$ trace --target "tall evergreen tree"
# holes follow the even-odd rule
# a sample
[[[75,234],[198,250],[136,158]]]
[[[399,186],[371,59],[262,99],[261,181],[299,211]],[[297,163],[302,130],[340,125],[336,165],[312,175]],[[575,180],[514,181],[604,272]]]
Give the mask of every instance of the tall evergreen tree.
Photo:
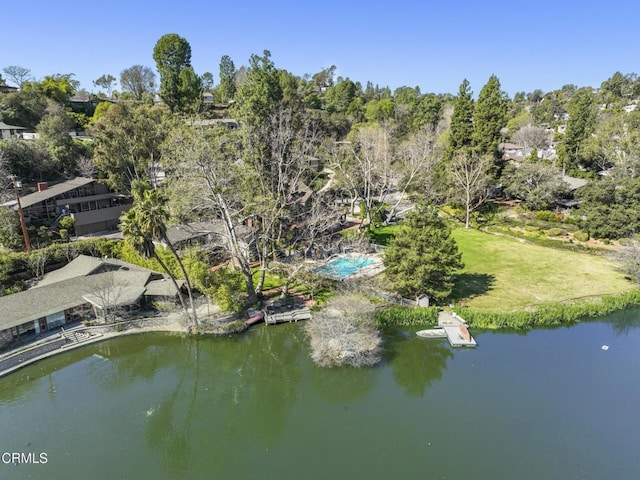
[[[201,103],[202,89],[202,82],[200,77],[196,74],[191,66],[187,66],[182,69],[179,75],[178,98],[178,102],[177,106],[179,111],[187,112],[188,111],[194,111],[198,109]]]
[[[465,78],[459,88],[458,94],[453,103],[454,110],[451,118],[450,137],[450,153],[449,157],[451,157],[453,152],[463,149],[467,149],[473,147],[473,139],[474,125],[473,121],[474,111],[474,104],[469,82]]]
[[[568,120],[564,138],[560,152],[564,167],[576,167],[579,161],[579,153],[582,143],[591,136],[595,129],[596,125],[596,104],[594,96],[590,89],[579,89],[571,98],[568,105],[569,120]]]
[[[224,55],[221,59],[220,64],[220,84],[218,88],[220,101],[226,102],[234,98],[236,90],[235,79],[235,75],[236,71],[234,63],[228,55]]]
[[[475,145],[480,155],[489,154],[496,155],[499,142],[500,142],[500,130],[505,127],[509,102],[506,94],[501,90],[501,86],[499,80],[495,75],[491,75],[488,81],[480,92],[476,104],[473,119],[474,128],[473,137]]]
[[[181,105],[180,94],[181,85],[180,76],[183,69],[190,66],[191,58],[191,48],[187,40],[176,34],[166,34],[158,40],[154,48],[153,55],[156,65],[161,77],[159,94],[162,99],[169,107],[172,112],[178,109]]]
[[[416,298],[422,295],[426,295],[433,299],[444,300],[451,294],[454,284],[454,272],[464,266],[461,255],[448,225],[438,214],[435,208],[420,203],[408,215],[405,223],[384,252],[385,275],[401,295]]]
[[[270,51],[264,50],[263,56],[251,55],[250,64],[243,82],[236,93],[236,101],[233,108],[233,116],[243,123],[243,127],[255,128],[263,123],[268,116],[283,99],[283,94],[277,69],[272,61]]]

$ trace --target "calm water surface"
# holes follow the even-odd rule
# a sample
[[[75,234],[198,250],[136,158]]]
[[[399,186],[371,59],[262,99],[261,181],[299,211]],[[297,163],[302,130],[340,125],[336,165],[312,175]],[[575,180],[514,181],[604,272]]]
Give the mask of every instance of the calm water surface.
[[[386,332],[387,362],[375,369],[318,369],[310,363],[301,326],[255,327],[242,337],[195,339],[156,334],[126,337],[81,349],[35,364],[0,380],[0,452],[47,452],[48,463],[36,465],[0,465],[0,479],[252,479],[256,478],[307,479],[638,479],[640,470],[640,311],[631,311],[597,322],[583,323],[571,328],[532,331],[525,334],[475,333],[480,346],[475,350],[452,350],[445,341],[417,338],[412,329],[396,329]]]

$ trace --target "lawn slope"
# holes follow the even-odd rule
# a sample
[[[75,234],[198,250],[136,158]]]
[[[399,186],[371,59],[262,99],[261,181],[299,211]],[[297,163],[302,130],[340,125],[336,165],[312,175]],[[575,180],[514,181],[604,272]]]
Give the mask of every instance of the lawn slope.
[[[611,294],[632,290],[638,287],[626,278],[614,263],[605,257],[559,250],[522,242],[515,239],[483,233],[473,229],[456,228],[453,233],[463,257],[465,268],[460,272],[454,293],[455,300],[463,302],[465,306],[478,310],[506,311],[517,310],[530,306],[587,296]]]

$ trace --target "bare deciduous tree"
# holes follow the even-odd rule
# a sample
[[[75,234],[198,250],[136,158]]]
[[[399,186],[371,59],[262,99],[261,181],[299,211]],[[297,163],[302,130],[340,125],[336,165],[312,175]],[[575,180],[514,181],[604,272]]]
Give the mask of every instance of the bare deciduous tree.
[[[255,301],[256,296],[250,261],[250,254],[239,232],[248,216],[247,211],[242,201],[243,170],[244,166],[238,159],[240,141],[235,132],[230,132],[223,127],[207,131],[197,127],[184,127],[171,132],[163,148],[163,159],[165,168],[172,173],[168,184],[171,194],[171,203],[184,213],[185,217],[219,218],[223,225],[227,242],[226,246],[235,266],[239,267],[244,277],[250,304]]]
[[[416,133],[398,146],[398,161],[395,170],[397,178],[396,187],[398,191],[397,200],[391,208],[387,218],[392,219],[399,206],[405,199],[407,192],[419,188],[428,196],[433,195],[433,170],[436,164],[441,160],[443,151],[437,141],[440,132],[431,126],[429,126]]]
[[[537,148],[539,149],[547,147],[549,142],[549,135],[544,128],[529,124],[522,127],[513,134],[513,142],[525,148]]]
[[[49,259],[51,255],[48,249],[37,249],[29,254],[27,257],[27,263],[28,269],[32,272],[35,277],[39,277],[44,275],[46,266]]]
[[[338,174],[338,184],[352,195],[352,207],[359,198],[362,202],[365,220],[362,225],[369,228],[373,218],[383,207],[383,203],[392,189],[394,176],[393,170],[394,154],[393,138],[390,126],[386,125],[364,126],[358,130],[354,142],[342,145],[338,152],[335,168]]]
[[[94,178],[97,172],[97,169],[93,161],[90,157],[80,156],[77,162],[77,172],[79,176],[89,178]]]
[[[31,71],[24,67],[14,65],[3,68],[3,71],[9,80],[17,86],[17,87],[22,88],[23,84],[31,79]]]
[[[492,162],[491,158],[486,156],[480,156],[467,152],[458,152],[455,156],[451,168],[451,175],[455,191],[454,196],[465,206],[465,227],[468,228],[470,224],[470,214],[484,203],[488,197],[490,192],[490,178],[488,171]]]
[[[620,250],[613,255],[614,260],[619,261],[626,272],[635,278],[636,282],[640,283],[640,242],[636,240],[631,240],[620,248]]]
[[[315,124],[302,120],[291,109],[278,107],[266,117],[266,121],[252,128],[252,132],[245,132],[246,157],[253,177],[253,188],[245,192],[249,194],[251,198],[245,198],[245,204],[256,220],[253,225],[257,249],[257,255],[260,262],[260,275],[256,290],[261,291],[270,260],[274,259],[288,228],[293,224],[304,221],[307,212],[306,207],[307,196],[310,191],[303,183],[303,177],[308,168],[309,158],[313,157],[320,142],[320,133]]]
[[[114,322],[122,318],[126,313],[127,287],[128,285],[116,276],[116,272],[106,272],[100,274],[89,276],[83,298],[93,305],[96,314],[96,318],[101,318],[106,323]]]
[[[314,315],[312,319],[307,322],[305,329],[311,344],[311,357],[317,365],[327,367],[346,365],[356,367],[368,366],[373,365],[380,361],[381,355],[382,338],[375,325],[373,315],[375,306],[364,297],[355,295],[345,295],[334,299],[320,312]]]
[[[133,66],[124,70],[120,74],[120,83],[123,91],[132,93],[135,99],[139,101],[143,100],[143,95],[146,93],[151,93],[154,91],[155,83],[155,75],[152,70],[148,67],[140,65],[133,65]]]

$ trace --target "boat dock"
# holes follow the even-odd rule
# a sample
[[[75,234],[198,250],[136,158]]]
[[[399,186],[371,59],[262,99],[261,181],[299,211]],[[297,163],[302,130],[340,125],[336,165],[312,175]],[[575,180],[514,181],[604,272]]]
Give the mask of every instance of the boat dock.
[[[311,318],[311,313],[308,307],[298,307],[300,308],[295,308],[284,311],[265,311],[264,320],[267,325],[271,325],[281,323],[287,323],[296,322],[300,320],[307,320]]]
[[[469,331],[466,323],[462,317],[458,316],[455,312],[441,311],[438,317],[438,327],[444,329],[447,338],[452,347],[476,347],[477,343]]]

